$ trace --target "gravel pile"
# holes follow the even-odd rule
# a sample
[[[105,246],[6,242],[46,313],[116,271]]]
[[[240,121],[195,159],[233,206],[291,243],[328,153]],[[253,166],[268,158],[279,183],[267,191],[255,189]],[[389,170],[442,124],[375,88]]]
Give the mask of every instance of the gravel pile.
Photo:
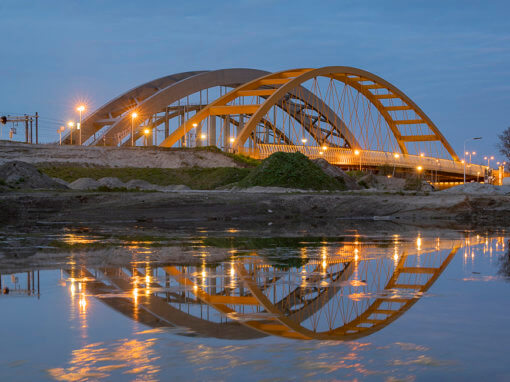
[[[96,189],[100,187],[100,183],[96,180],[91,178],[79,178],[69,184],[69,187],[74,190],[91,190]]]
[[[440,191],[441,193],[454,194],[469,194],[492,195],[510,195],[510,186],[498,186],[473,182],[474,183],[468,183],[453,187]]]
[[[0,166],[0,180],[6,185],[13,188],[24,189],[68,189],[66,185],[56,181],[50,177],[42,173],[33,165],[20,161],[11,161]]]

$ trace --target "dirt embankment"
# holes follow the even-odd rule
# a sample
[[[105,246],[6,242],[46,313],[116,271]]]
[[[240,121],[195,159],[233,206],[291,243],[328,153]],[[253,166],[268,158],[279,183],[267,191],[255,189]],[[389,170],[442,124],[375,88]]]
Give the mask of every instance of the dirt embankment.
[[[164,168],[201,167],[205,168],[218,167],[240,167],[234,159],[221,153],[204,150],[188,150],[151,147],[120,148],[116,147],[89,147],[46,144],[48,145],[33,145],[16,142],[0,141],[0,164],[11,161],[21,161],[34,164],[51,163],[72,164],[92,166],[117,167],[139,167]]]

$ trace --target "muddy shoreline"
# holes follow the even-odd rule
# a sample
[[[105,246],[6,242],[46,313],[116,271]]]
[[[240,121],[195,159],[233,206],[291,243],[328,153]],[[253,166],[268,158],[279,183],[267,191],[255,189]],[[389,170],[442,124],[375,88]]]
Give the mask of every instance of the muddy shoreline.
[[[13,192],[0,195],[0,222],[2,226],[31,227],[41,225],[75,225],[98,226],[109,224],[172,227],[207,227],[230,226],[242,229],[253,229],[259,226],[292,227],[307,227],[350,224],[371,222],[420,227],[433,226],[438,228],[465,227],[510,227],[510,196],[496,195],[475,195],[432,193],[428,194],[406,193],[365,193],[361,192],[339,193],[306,193],[286,194],[204,191],[165,193],[137,192],[114,192],[40,191],[36,192]]]

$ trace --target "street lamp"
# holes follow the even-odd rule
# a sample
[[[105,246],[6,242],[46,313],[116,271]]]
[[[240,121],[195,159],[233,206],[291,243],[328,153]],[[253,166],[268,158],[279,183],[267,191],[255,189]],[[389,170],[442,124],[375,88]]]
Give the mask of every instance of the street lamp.
[[[134,111],[131,115],[131,146],[134,147],[134,121],[138,116],[139,115],[135,112]]]
[[[145,145],[148,146],[148,136],[150,133],[150,131],[147,127],[145,130],[144,128],[145,140]]]
[[[398,160],[400,157],[401,156],[397,153],[395,153],[393,154],[394,158]],[[394,162],[394,167],[392,176],[394,177],[395,176],[396,162]]]
[[[77,129],[80,130],[79,137],[79,145],[83,144],[82,143],[82,135],[81,130],[82,118],[82,114],[85,109],[85,106],[81,105],[77,107],[77,111],[79,112],[79,116],[80,120],[79,124],[77,125]]]
[[[73,132],[74,122],[69,120],[68,125],[70,129],[70,143],[72,146],[73,142]]]
[[[359,156],[359,169],[361,172],[361,157],[360,153],[361,154],[359,150],[355,150],[354,152],[355,156]]]
[[[472,137],[474,138],[469,138],[464,141],[464,182],[462,183],[466,183],[466,148],[466,143],[471,140],[479,140],[483,138],[481,137]]]
[[[306,138],[302,138],[301,141],[304,145],[307,141],[307,139]]]

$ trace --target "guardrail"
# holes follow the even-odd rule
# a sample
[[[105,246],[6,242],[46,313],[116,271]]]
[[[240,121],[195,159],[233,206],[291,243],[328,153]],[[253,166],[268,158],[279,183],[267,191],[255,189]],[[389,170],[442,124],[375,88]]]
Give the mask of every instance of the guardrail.
[[[377,151],[362,150],[356,155],[355,150],[348,148],[326,148],[315,146],[278,145],[268,144],[260,144],[254,149],[243,148],[240,152],[247,155],[260,159],[264,159],[276,152],[300,152],[312,159],[323,158],[332,164],[355,167],[360,166],[381,166],[385,165],[400,168],[411,168],[415,169],[420,165],[424,171],[434,171],[460,174],[464,174],[464,164],[453,160],[441,159],[416,155],[397,154]],[[469,163],[465,165],[466,176],[483,178],[488,167],[475,164]]]

